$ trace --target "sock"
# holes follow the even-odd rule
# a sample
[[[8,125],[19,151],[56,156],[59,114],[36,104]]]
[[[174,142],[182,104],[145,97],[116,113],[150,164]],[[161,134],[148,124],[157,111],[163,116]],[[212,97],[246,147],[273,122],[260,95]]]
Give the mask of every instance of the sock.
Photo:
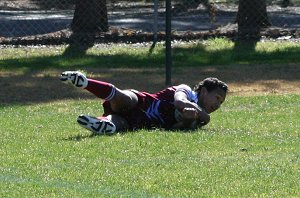
[[[96,96],[104,100],[110,101],[108,100],[110,100],[115,96],[116,90],[115,86],[109,83],[101,81],[90,79],[88,79],[88,84],[86,88],[85,89],[92,93]]]

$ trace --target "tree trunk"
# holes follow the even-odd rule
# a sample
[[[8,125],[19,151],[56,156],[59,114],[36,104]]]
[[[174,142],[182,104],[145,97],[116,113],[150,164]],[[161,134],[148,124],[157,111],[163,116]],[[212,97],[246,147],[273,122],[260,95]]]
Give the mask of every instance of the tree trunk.
[[[77,0],[76,2],[76,6],[73,20],[71,26],[73,32],[80,33],[94,33],[98,31],[103,32],[104,32],[108,30],[108,22],[107,11],[106,0]]]
[[[239,0],[239,5],[237,17],[238,28],[239,36],[245,38],[258,37],[260,32],[261,28],[267,27],[271,25],[267,13],[266,4],[266,0]]]
[[[291,5],[292,5],[290,1],[291,0],[282,0],[281,5],[281,7],[285,8]]]
[[[107,13],[106,0],[76,0],[76,4],[75,11],[72,23],[71,28],[73,32],[69,40],[69,47],[65,50],[64,55],[85,54],[87,49],[93,46],[96,36],[96,32],[103,32],[108,31],[108,20]]]

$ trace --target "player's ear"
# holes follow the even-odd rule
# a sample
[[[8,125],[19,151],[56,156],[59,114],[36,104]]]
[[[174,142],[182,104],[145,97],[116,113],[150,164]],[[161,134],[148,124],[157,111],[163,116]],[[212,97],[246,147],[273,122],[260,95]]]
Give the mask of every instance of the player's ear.
[[[200,93],[201,96],[203,96],[207,95],[208,92],[206,88],[204,87],[202,87]]]

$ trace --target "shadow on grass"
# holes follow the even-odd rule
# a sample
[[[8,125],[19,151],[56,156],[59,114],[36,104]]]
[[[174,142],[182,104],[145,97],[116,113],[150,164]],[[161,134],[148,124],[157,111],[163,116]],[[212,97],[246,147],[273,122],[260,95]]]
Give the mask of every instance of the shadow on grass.
[[[164,61],[162,57],[154,57],[152,60],[152,57],[130,56],[125,54],[113,55],[103,55],[99,56],[93,55],[86,55],[79,53],[70,53],[72,54],[57,56],[34,57],[30,58],[20,58],[4,60],[0,60],[0,68],[7,70],[13,70],[23,68],[30,70],[53,69],[74,69],[82,66],[92,68],[128,68],[140,68],[158,66],[163,66]]]
[[[207,129],[203,128],[199,128],[192,130],[188,130],[170,129],[154,128],[152,129],[144,129],[130,130],[118,132],[114,134],[110,135],[105,135],[89,134],[85,134],[87,135],[80,134],[72,136],[66,137],[68,138],[64,138],[61,140],[67,141],[71,141],[78,142],[82,141],[86,139],[95,138],[108,137],[112,137],[116,136],[125,135],[133,133],[137,133],[140,131],[145,130],[149,132],[149,133],[153,132],[168,133],[176,133],[189,134],[198,133],[203,131],[207,131]],[[90,133],[88,130],[85,132]]]
[[[60,73],[65,70],[85,70],[95,78],[110,82],[121,88],[133,88],[139,90],[144,90],[150,92],[154,92],[165,87],[164,49],[154,55],[130,55],[126,54],[110,55],[78,55],[71,54],[56,56],[41,57],[12,59],[0,61],[0,85],[1,89],[0,96],[1,106],[18,105],[47,102],[69,99],[79,98],[83,99],[94,98],[91,94],[68,85],[62,84],[59,80]],[[295,47],[285,48],[284,50],[272,52],[257,52],[251,49],[236,48],[211,52],[206,50],[205,46],[199,45],[192,48],[175,47],[173,50],[173,61],[172,80],[173,84],[185,83],[192,86],[204,78],[211,76],[217,77],[228,83],[245,83],[264,80],[276,80],[299,81],[300,66],[296,63],[300,63],[300,47]],[[269,84],[265,84],[271,87],[275,85]]]
[[[300,47],[288,47],[283,50],[278,50],[274,52],[257,51],[254,49],[256,45],[248,44],[236,43],[232,49],[221,50],[215,51],[207,51],[205,47],[201,45],[193,48],[177,48],[177,47],[173,49],[173,61],[176,66],[184,65],[195,66],[199,66],[220,65],[227,66],[239,64],[271,64],[300,63],[300,57],[299,55],[300,51]]]
[[[92,135],[94,134],[84,135],[79,134],[75,136],[71,136],[67,138],[62,139],[65,141],[72,141],[79,142],[85,140],[83,139],[93,138],[98,136],[100,135]]]

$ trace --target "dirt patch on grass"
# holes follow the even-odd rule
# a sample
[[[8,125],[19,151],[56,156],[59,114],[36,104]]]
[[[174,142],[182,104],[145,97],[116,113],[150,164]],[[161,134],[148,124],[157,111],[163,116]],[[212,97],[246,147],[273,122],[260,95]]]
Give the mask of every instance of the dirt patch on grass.
[[[228,83],[230,90],[229,94],[247,96],[255,95],[278,94],[300,94],[300,65],[296,64],[291,64],[287,65],[246,65],[205,67],[173,68],[172,73],[172,82],[174,85],[184,83],[192,86],[201,80],[207,77],[212,76],[216,77]],[[83,90],[75,88],[70,85],[65,85],[59,81],[59,75],[64,70],[52,69],[47,70],[23,71],[22,72],[8,71],[0,71],[0,88],[1,86],[0,98],[1,104],[5,105],[20,104],[28,104],[45,102],[49,102],[57,100],[94,98],[93,95]],[[90,77],[110,82],[123,89],[130,88],[151,92],[155,92],[165,87],[165,72],[164,68],[143,69],[112,69],[80,68],[85,70]]]

